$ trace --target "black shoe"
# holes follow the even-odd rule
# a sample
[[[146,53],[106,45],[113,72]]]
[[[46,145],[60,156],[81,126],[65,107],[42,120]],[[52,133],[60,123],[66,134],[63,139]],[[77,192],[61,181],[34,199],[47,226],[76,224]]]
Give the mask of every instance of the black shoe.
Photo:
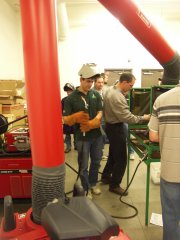
[[[127,196],[128,194],[128,192],[125,192],[125,190],[119,186],[117,187],[111,187],[110,186],[109,191],[121,196]]]
[[[110,176],[108,177],[103,177],[101,178],[101,182],[104,184],[110,184],[111,182],[111,177]]]
[[[71,150],[72,149],[67,147],[64,152],[67,153],[69,153]]]

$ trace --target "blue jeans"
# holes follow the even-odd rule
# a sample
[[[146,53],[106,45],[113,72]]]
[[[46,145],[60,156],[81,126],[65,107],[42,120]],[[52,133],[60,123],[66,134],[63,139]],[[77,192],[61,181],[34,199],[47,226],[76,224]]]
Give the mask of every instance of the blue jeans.
[[[161,178],[160,182],[160,186],[161,202],[162,208],[163,228],[163,240],[176,240],[180,239],[180,183],[174,183],[168,182]]]
[[[66,147],[71,149],[71,134],[66,134],[65,137],[64,141],[66,145]]]
[[[101,123],[101,131],[103,138],[103,149],[104,147],[105,144],[109,144],[109,142],[105,129],[106,126],[104,118],[102,118]]]
[[[66,147],[71,149],[72,143],[71,142],[71,138],[72,140],[71,134],[65,134],[64,142],[66,145]],[[76,142],[74,134],[72,134],[74,139],[74,147],[76,150]]]
[[[98,178],[98,173],[102,156],[103,141],[103,137],[101,135],[100,137],[92,139],[88,141],[81,141],[77,140],[76,144],[78,153],[78,160],[80,177],[82,185],[85,191],[96,185]],[[89,157],[90,155],[90,163],[90,167],[89,164]],[[88,169],[88,165],[89,167],[89,172]]]

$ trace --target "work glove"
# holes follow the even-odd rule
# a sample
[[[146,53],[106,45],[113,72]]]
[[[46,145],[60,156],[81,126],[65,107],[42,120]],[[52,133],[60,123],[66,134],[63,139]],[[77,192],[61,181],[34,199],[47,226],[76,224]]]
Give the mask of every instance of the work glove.
[[[82,132],[87,132],[91,130],[92,129],[99,128],[100,126],[101,120],[95,117],[94,119],[90,120],[89,121],[85,123],[81,123],[80,126],[81,133]]]
[[[82,111],[75,113],[68,116],[64,116],[63,119],[63,123],[68,125],[71,126],[77,123],[84,124],[88,122],[89,118],[89,114],[86,113]]]

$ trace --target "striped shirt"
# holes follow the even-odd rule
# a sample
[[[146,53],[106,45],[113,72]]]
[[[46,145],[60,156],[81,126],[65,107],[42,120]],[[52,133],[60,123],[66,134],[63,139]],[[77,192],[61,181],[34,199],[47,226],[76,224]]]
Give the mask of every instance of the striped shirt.
[[[180,182],[180,85],[176,85],[178,86],[160,95],[156,100],[153,107],[152,115],[150,121],[148,125],[150,130],[158,132],[159,136],[159,140],[161,157],[161,177],[167,181],[172,182]]]

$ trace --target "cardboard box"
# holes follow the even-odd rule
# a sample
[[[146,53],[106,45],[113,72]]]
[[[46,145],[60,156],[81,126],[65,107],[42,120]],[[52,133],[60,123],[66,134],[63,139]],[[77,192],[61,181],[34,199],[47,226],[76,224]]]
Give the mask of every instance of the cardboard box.
[[[0,95],[7,96],[16,96],[16,90],[0,90]]]
[[[16,99],[14,97],[10,96],[1,95],[0,98],[0,104],[15,104],[16,103]]]
[[[25,86],[25,82],[24,82],[21,80],[16,80],[16,84],[17,84],[16,88],[19,89],[23,88]]]
[[[8,123],[9,123],[15,120],[15,118],[14,114],[3,114],[3,116],[7,118]],[[8,130],[12,128],[13,126],[11,123],[8,127]]]
[[[14,80],[0,80],[0,87],[1,91],[4,90],[15,90],[17,85],[16,81]]]
[[[26,100],[20,97],[15,97],[15,104],[24,104],[22,105],[26,104]]]
[[[21,80],[0,80],[0,89],[3,90],[13,90],[21,88],[25,86],[25,82],[24,82]]]
[[[0,95],[3,96],[21,96],[21,90],[25,85],[25,83],[21,80],[0,80]]]
[[[15,118],[14,120],[18,119],[19,118],[24,116],[25,115],[24,112],[24,105],[22,104],[13,104],[11,105],[2,105],[2,112],[3,116],[5,114],[13,114]],[[25,119],[21,119],[23,120],[18,121],[14,123],[13,122],[13,127],[16,126],[24,126],[25,124]]]
[[[7,105],[3,104],[2,107],[2,113],[5,114],[14,114],[16,118],[24,116],[24,105],[20,104],[15,104]]]

